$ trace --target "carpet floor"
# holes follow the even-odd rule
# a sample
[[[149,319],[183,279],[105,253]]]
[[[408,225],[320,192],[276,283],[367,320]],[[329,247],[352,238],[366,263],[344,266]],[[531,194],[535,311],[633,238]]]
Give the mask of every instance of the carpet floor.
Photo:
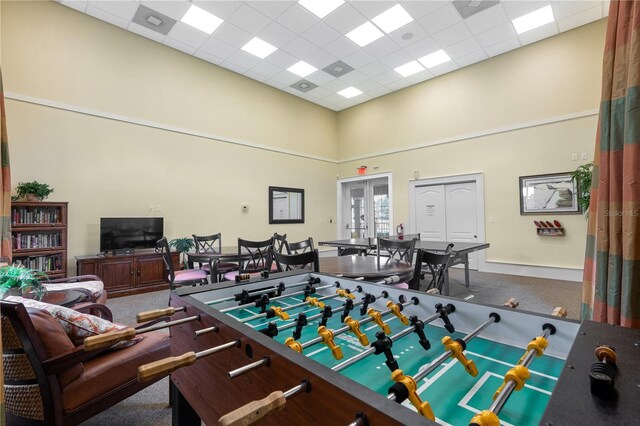
[[[464,287],[464,270],[452,268],[450,272],[450,295],[457,298],[465,298],[471,302],[495,304],[501,304],[509,298],[516,298],[521,305],[518,309],[547,314],[551,314],[555,307],[561,306],[568,310],[568,318],[578,319],[581,296],[581,283],[470,271],[470,288]],[[171,426],[171,410],[168,406],[169,396],[169,383],[167,377],[151,386],[83,423],[88,426],[135,425],[140,426]],[[126,324],[135,324],[135,316],[137,312],[166,306],[168,301],[168,290],[107,300],[107,305],[114,313],[114,321]]]

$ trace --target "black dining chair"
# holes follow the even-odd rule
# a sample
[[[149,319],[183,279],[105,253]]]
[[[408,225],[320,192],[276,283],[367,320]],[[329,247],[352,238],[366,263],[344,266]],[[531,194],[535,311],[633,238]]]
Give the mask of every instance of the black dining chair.
[[[289,251],[287,241],[287,234],[281,235],[277,233],[274,233],[273,238],[273,251],[279,253],[285,253],[289,254]]]
[[[418,250],[416,257],[414,274],[413,278],[409,282],[409,288],[415,290],[420,290],[420,282],[428,273],[431,277],[431,279],[424,291],[436,288],[441,294],[448,295],[449,291],[448,286],[448,269],[451,264],[454,244],[449,244],[444,253],[435,253],[422,250]]]
[[[392,261],[403,261],[411,265],[413,261],[413,257],[415,246],[417,239],[415,238],[408,240],[396,240],[381,238],[377,239],[376,253],[378,266],[379,265]],[[393,285],[394,287],[403,288],[409,288],[409,284],[405,282],[401,282]]]
[[[318,249],[304,252],[297,254],[287,254],[274,252],[274,256],[279,272],[303,269],[308,270],[312,270],[315,272],[319,272],[319,260]]]
[[[157,248],[162,254],[171,289],[187,285],[207,284],[208,282],[207,274],[204,270],[196,269],[174,270],[174,266],[172,260],[169,245],[166,237],[163,237],[157,241]]]
[[[291,243],[287,242],[288,248],[288,254],[300,254],[305,252],[314,251],[314,246],[313,239],[314,238],[310,237],[306,239],[301,241]]]
[[[238,274],[249,274],[253,276],[258,276],[263,271],[271,271],[273,260],[273,250],[274,238],[272,237],[263,241],[254,241],[238,238],[238,260],[239,270],[224,274],[224,279],[233,281]]]
[[[214,273],[211,277],[213,283],[220,281],[225,274],[232,271],[238,270],[239,267],[237,263],[231,262],[222,262],[212,258],[208,263],[200,263],[199,268],[206,271],[209,275],[213,269]],[[192,235],[195,243],[196,253],[216,252],[221,253],[221,233],[211,235],[203,236]]]

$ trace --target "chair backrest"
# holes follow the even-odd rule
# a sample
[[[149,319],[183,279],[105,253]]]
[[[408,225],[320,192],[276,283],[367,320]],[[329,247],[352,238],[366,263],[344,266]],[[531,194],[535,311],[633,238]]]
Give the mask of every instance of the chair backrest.
[[[221,233],[205,236],[198,236],[194,234],[192,235],[195,243],[195,248],[197,253],[216,251],[221,252]]]
[[[238,238],[238,257],[239,273],[247,273],[258,272],[271,269],[273,254],[273,249],[274,237],[261,241],[254,241]]]
[[[288,271],[299,269],[311,269],[315,272],[319,272],[319,260],[318,249],[297,254],[283,254],[274,252],[275,259],[279,272]]]
[[[434,288],[436,288],[441,291],[446,272],[451,263],[453,244],[449,244],[446,249],[445,253],[435,253],[419,249],[417,253],[413,278],[409,282],[410,289],[419,290],[420,285],[420,281],[423,275],[423,266],[424,264],[430,273],[432,278],[425,291]]]
[[[165,267],[168,274],[171,289],[174,289],[175,273],[173,266],[169,245],[166,237],[162,237],[156,244],[158,251],[162,254]]]
[[[314,247],[313,239],[310,237],[306,239],[301,241],[291,243],[287,243],[289,250],[289,254],[298,254],[306,252],[313,251]]]
[[[282,253],[287,252],[285,253],[290,254],[289,248],[288,245],[286,238],[287,238],[287,234],[281,235],[277,233],[274,233],[273,237],[273,251],[278,253]]]
[[[378,238],[377,243],[377,253],[378,263],[381,263],[381,257],[386,259],[386,261],[393,260],[402,260],[412,265],[415,245],[417,240],[416,238],[409,240],[394,240],[382,238]]]

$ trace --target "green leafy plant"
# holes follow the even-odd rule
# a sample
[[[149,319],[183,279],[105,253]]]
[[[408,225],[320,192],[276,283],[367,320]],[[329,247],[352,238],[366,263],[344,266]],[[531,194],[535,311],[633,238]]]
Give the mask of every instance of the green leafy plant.
[[[186,258],[184,254],[195,247],[195,243],[193,239],[185,237],[186,238],[179,238],[173,239],[169,242],[169,246],[180,252],[181,260],[181,264],[183,269],[187,269],[187,263]]]
[[[590,194],[592,182],[593,166],[593,161],[580,166],[575,171],[571,172],[572,180],[577,183],[578,191],[578,202],[585,216],[588,217],[588,213],[590,202]]]
[[[45,287],[42,284],[42,280],[48,280],[48,277],[43,272],[36,270],[27,268],[23,266],[7,266],[0,268],[0,298],[4,298],[5,294],[12,289],[19,289],[23,292],[31,291],[37,295],[39,300],[43,296],[46,291]]]
[[[31,182],[20,182],[16,188],[17,198],[24,198],[30,195],[34,196],[39,200],[45,199],[55,190],[47,184],[40,183],[36,181]]]

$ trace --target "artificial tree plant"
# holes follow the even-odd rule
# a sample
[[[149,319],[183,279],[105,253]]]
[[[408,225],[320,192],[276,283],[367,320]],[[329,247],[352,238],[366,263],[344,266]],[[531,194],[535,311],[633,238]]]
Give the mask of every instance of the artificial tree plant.
[[[588,212],[590,204],[590,197],[592,181],[593,167],[593,161],[580,166],[572,172],[571,171],[572,180],[577,183],[578,191],[578,202],[585,216],[588,217]]]
[[[181,262],[182,268],[187,270],[187,263],[186,258],[184,254],[195,247],[195,241],[191,238],[185,237],[183,238],[179,238],[173,239],[169,242],[169,246],[174,248],[180,252]]]
[[[43,272],[21,266],[13,266],[11,265],[0,268],[0,298],[4,298],[7,294],[11,294],[13,289],[18,296],[30,291],[36,294],[40,300],[46,291],[42,284],[42,280],[48,280],[48,277]]]

